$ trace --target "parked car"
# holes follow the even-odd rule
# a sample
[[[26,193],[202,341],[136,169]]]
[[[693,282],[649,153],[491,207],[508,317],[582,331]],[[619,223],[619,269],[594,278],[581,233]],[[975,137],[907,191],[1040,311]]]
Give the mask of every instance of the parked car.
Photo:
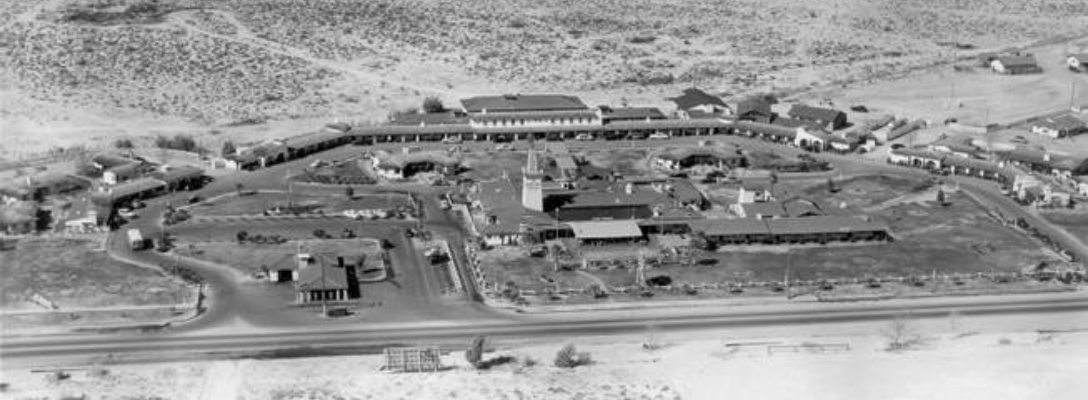
[[[453,144],[457,144],[462,143],[462,139],[458,136],[450,136],[452,137],[447,137],[442,140],[443,143]]]
[[[594,139],[593,135],[586,133],[581,133],[576,136],[575,139],[581,141],[587,141],[594,140]]]
[[[661,132],[657,132],[652,134],[649,136],[649,139],[654,140],[665,140],[670,138],[671,137],[667,134]]]
[[[510,146],[506,144],[500,144],[494,147],[498,151],[504,151],[510,148]]]
[[[127,219],[132,219],[136,217],[136,213],[132,209],[128,208],[121,208],[119,209],[118,210],[118,215]]]
[[[440,199],[439,204],[442,209],[447,210],[451,208],[451,207],[448,201],[444,199]]]

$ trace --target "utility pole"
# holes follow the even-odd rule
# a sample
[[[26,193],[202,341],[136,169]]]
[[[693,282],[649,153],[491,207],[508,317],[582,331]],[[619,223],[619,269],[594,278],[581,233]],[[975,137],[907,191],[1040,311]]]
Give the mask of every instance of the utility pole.
[[[322,288],[321,292],[322,304],[322,316],[328,316],[327,303],[327,284],[325,274],[325,267],[322,261],[316,264],[321,268],[321,282]]]
[[[1076,89],[1076,81],[1072,81],[1071,84],[1071,92],[1070,96],[1069,109],[1072,110],[1075,105]]]

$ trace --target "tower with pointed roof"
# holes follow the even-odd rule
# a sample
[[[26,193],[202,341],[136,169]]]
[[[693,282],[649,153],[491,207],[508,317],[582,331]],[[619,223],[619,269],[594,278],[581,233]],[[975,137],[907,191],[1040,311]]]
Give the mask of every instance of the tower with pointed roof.
[[[523,170],[522,195],[522,203],[524,208],[537,211],[543,211],[543,201],[542,184],[543,174],[539,168],[536,152],[531,146],[528,151],[527,162]]]

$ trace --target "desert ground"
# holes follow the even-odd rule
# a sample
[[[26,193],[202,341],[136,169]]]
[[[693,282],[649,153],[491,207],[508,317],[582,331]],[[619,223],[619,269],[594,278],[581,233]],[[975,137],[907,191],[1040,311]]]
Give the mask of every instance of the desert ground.
[[[343,356],[267,360],[257,359],[130,364],[96,364],[68,372],[69,377],[59,381],[51,372],[4,371],[3,381],[9,384],[4,399],[68,398],[194,399],[489,399],[650,399],[654,400],[744,398],[777,399],[847,399],[870,398],[895,399],[1076,399],[1082,394],[1082,373],[1088,366],[1088,337],[1075,316],[983,317],[951,316],[932,320],[904,320],[912,343],[906,351],[887,351],[891,323],[849,324],[814,327],[759,328],[755,331],[661,332],[649,327],[644,334],[566,339],[593,359],[589,364],[570,369],[553,366],[554,353],[567,342],[493,343],[483,359],[497,360],[489,370],[476,370],[466,363],[462,349],[451,349],[442,357],[443,371],[426,373],[394,373],[381,370],[382,356]],[[848,345],[846,350],[820,350],[822,345]]]
[[[239,143],[300,133],[334,120],[381,121],[392,111],[417,107],[424,96],[438,94],[449,106],[462,96],[499,92],[564,92],[580,95],[591,104],[667,105],[664,99],[693,84],[729,98],[756,92],[794,93],[859,84],[858,92],[841,94],[844,102],[866,101],[906,115],[927,113],[933,99],[893,107],[903,95],[942,97],[948,79],[965,79],[963,108],[979,108],[972,98],[993,96],[989,102],[1003,104],[1010,94],[1038,100],[1069,87],[1056,76],[1009,79],[1010,85],[987,86],[994,77],[963,77],[940,73],[932,85],[900,80],[910,72],[930,77],[953,59],[986,50],[1034,44],[1062,43],[1063,48],[1050,47],[1044,59],[1069,47],[1055,37],[1076,37],[1088,22],[1088,5],[1078,0],[988,1],[888,0],[776,1],[738,0],[718,2],[638,0],[633,3],[602,0],[585,2],[512,0],[463,4],[433,0],[356,2],[344,0],[163,0],[10,0],[0,5],[0,36],[9,44],[0,55],[0,121],[6,137],[0,158],[24,158],[58,146],[107,146],[113,138],[181,134],[196,135],[201,145],[213,150],[227,137]],[[1010,114],[1025,113],[1055,103],[1047,99]],[[872,86],[891,79],[890,87]],[[1005,118],[995,109],[994,120]]]

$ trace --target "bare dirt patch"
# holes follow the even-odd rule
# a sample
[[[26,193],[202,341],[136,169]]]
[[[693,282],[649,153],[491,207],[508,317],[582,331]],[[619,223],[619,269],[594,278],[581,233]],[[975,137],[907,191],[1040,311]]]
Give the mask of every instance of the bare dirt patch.
[[[96,250],[99,244],[83,240],[63,240],[25,239],[18,242],[16,250],[0,252],[0,264],[5,265],[0,271],[2,307],[7,310],[43,309],[29,301],[34,294],[39,294],[52,301],[62,308],[85,308],[123,306],[174,305],[176,292],[188,293],[189,288],[179,287],[179,283],[162,272],[121,263],[110,258],[102,251]]]

